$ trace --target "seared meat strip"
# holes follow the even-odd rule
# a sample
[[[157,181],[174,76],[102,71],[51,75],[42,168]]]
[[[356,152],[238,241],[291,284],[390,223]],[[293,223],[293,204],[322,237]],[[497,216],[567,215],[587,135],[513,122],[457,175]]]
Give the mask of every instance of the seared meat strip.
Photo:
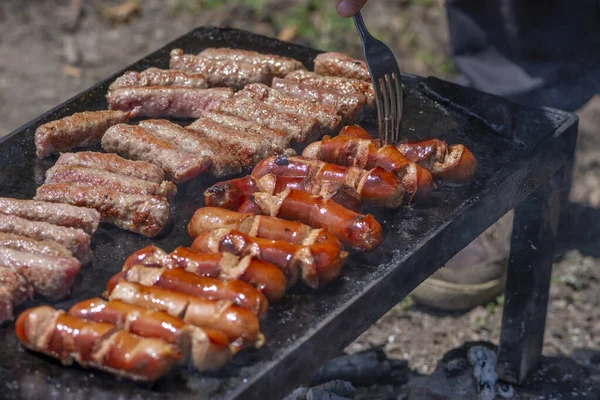
[[[318,123],[315,118],[296,115],[281,111],[264,103],[264,102],[255,100],[247,96],[236,96],[226,101],[221,103],[216,107],[216,111],[249,119],[270,128],[282,131],[287,134],[289,139],[294,140],[299,143],[307,143],[315,140],[320,136],[317,129]]]
[[[342,94],[336,91],[313,86],[286,79],[275,78],[272,83],[272,87],[278,90],[283,94],[293,97],[310,101],[316,104],[322,104],[334,106],[342,117],[344,125],[358,122],[362,120],[367,101],[366,96],[359,94]]]
[[[0,264],[0,325],[7,320],[12,320],[14,316],[13,308],[28,299],[32,298],[34,294],[34,289],[27,279],[11,268],[3,268]]]
[[[184,71],[176,70],[164,70],[156,68],[149,68],[141,72],[133,71],[128,71],[118,78],[110,85],[109,90],[114,90],[118,88],[125,87],[158,86],[171,86],[195,88],[203,89],[208,87],[205,75],[197,73],[188,73]]]
[[[201,135],[197,132],[185,129],[178,125],[165,120],[146,120],[140,122],[140,127],[144,129],[159,139],[167,142],[176,144],[181,151],[188,152],[195,156],[212,160],[209,169],[216,177],[233,174],[241,172],[242,167],[239,161],[231,150],[215,141]]]
[[[170,68],[192,73],[201,73],[206,77],[210,87],[222,86],[240,89],[249,83],[263,83],[270,84],[272,77],[270,69],[268,65],[254,64],[245,62],[228,60],[217,60],[184,53],[182,49],[173,49],[170,54]]]
[[[334,76],[324,76],[311,72],[299,70],[286,75],[284,78],[309,85],[332,90],[345,94],[361,94],[367,97],[367,106],[370,108],[374,108],[375,104],[375,93],[371,82],[367,82],[360,80]]]
[[[109,110],[111,111],[89,111],[80,113],[76,113],[70,116],[44,124],[37,128],[35,135],[36,154],[40,158],[46,157],[54,153],[71,150],[71,148],[89,146],[99,142],[107,129],[111,126],[120,123],[126,123],[129,119],[132,113],[128,112]]]
[[[91,235],[97,230],[100,219],[98,212],[92,209],[77,207],[67,204],[56,204],[39,201],[7,198],[0,197],[0,214],[11,215],[17,216],[29,220],[47,222],[51,224],[81,229]]]
[[[71,183],[79,185],[104,186],[117,191],[130,194],[135,194],[151,196],[161,196],[166,197],[168,201],[173,200],[176,194],[177,188],[171,181],[164,181],[160,184],[136,178],[121,175],[103,170],[77,166],[63,165],[55,165],[46,172],[46,178],[45,183]]]
[[[37,240],[45,240],[57,242],[62,245],[84,264],[92,260],[92,254],[90,244],[90,236],[80,229],[71,228],[54,225],[46,222],[34,221],[30,221],[19,217],[0,214],[0,232],[24,236]]]
[[[5,247],[0,247],[0,269],[11,269],[26,279],[38,293],[53,300],[57,300],[67,295],[73,283],[75,278],[81,267],[81,263],[76,259],[72,257],[60,257],[29,253],[20,251]]]
[[[194,88],[170,87],[149,86],[147,87],[131,87],[117,88],[106,95],[107,102],[112,110],[132,111],[141,117],[149,117],[196,118],[200,116],[202,111],[209,108],[233,95],[233,91],[229,88],[198,89]]]
[[[274,107],[281,111],[306,117],[316,118],[319,124],[319,128],[322,133],[332,133],[340,127],[341,119],[337,114],[337,110],[334,106],[321,104],[316,104],[309,101],[285,95],[278,90],[262,84],[249,84],[236,95],[246,95],[256,100],[262,101],[266,104]]]
[[[6,233],[0,233],[0,246],[10,248],[16,250],[35,254],[39,254],[60,257],[72,257],[72,253],[59,243],[53,241],[37,240],[24,236]]]
[[[318,55],[314,61],[314,72],[321,75],[330,76],[336,76],[367,81],[371,82],[371,77],[366,63],[362,60],[354,59],[344,54],[337,52],[326,52]]]
[[[197,55],[201,57],[217,60],[230,60],[238,62],[244,62],[253,64],[268,65],[270,72],[273,76],[282,77],[291,72],[300,69],[306,69],[300,61],[291,58],[268,54],[264,54],[252,51],[238,49],[224,48],[207,48]]]
[[[243,167],[249,168],[268,155],[275,153],[281,153],[268,139],[260,135],[260,133],[222,125],[209,118],[203,116],[187,127],[186,129],[194,132],[198,135],[207,137],[223,146],[227,152],[234,154]]]
[[[149,162],[128,160],[121,157],[115,154],[94,152],[79,152],[75,153],[62,153],[54,165],[69,165],[86,167],[96,169],[100,169],[119,174],[157,183],[160,183],[165,180],[165,173],[161,168]]]
[[[229,128],[238,132],[243,132],[253,136],[259,137],[263,140],[269,142],[275,154],[286,152],[290,146],[290,141],[285,132],[273,129],[244,118],[217,112],[205,111],[199,119],[186,128],[197,129],[208,121],[211,121],[225,127]],[[218,139],[223,141],[223,138]]]
[[[57,183],[55,184],[45,184],[37,189],[36,198],[48,201],[61,202],[93,208],[99,211],[103,220],[110,222],[123,229],[138,233],[148,237],[155,237],[168,224],[170,210],[168,202],[163,198],[128,194],[116,191],[106,187],[83,186],[66,183]]]
[[[102,140],[103,149],[108,152],[114,152],[132,159],[152,162],[162,168],[173,182],[182,182],[193,178],[206,171],[210,166],[212,161],[208,157],[200,155],[196,156],[182,151],[179,147],[172,143],[156,137],[140,127],[122,124],[109,128]]]

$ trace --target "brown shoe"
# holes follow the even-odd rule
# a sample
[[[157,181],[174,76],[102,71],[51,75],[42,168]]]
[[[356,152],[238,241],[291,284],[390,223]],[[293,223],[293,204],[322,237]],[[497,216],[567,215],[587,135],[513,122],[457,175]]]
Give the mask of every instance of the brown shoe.
[[[448,310],[467,310],[476,306],[488,303],[497,297],[504,289],[512,226],[513,212],[507,214],[455,256],[449,262],[413,291],[411,295],[417,302],[437,309]]]

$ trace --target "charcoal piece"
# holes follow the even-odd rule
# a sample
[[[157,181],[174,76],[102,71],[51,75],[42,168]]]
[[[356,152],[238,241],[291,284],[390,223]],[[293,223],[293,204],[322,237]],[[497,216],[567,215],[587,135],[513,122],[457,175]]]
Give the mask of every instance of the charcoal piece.
[[[316,385],[325,382],[336,380],[342,380],[350,382],[354,385],[359,386],[363,386],[370,385],[377,382],[383,383],[387,382],[392,383],[407,381],[409,369],[406,360],[392,360],[388,359],[384,351],[380,348],[376,348],[350,355],[347,355],[332,359],[322,366],[309,380],[309,385]]]

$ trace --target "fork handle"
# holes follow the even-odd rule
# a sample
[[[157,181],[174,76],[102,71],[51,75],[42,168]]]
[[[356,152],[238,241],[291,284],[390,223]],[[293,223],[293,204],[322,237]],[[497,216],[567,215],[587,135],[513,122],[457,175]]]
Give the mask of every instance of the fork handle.
[[[365,44],[369,42],[372,42],[376,40],[369,32],[367,29],[360,11],[358,11],[353,17],[354,22],[361,39]]]

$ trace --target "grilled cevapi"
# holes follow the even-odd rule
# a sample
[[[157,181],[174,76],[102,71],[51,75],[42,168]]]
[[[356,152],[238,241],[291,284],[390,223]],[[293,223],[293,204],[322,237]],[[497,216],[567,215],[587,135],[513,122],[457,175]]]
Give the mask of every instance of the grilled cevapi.
[[[125,123],[135,115],[129,112],[111,110],[109,111],[88,111],[80,113],[76,113],[70,116],[44,124],[37,128],[35,135],[35,139],[36,153],[39,158],[47,157],[54,153],[68,151],[77,147],[81,147],[90,146],[99,142],[108,128],[119,123]]]
[[[381,226],[372,215],[362,215],[346,208],[331,200],[327,200],[302,191],[288,189],[276,196],[261,192],[255,193],[240,207],[239,211],[272,216],[288,220],[301,222],[315,228],[327,229],[343,243],[353,249],[364,251],[370,251],[380,245],[383,239]]]
[[[149,68],[141,72],[133,71],[128,71],[114,81],[109,87],[109,91],[124,87],[167,86],[181,87],[201,89],[208,88],[208,84],[205,76],[198,73],[189,73],[178,70],[166,70],[155,68]]]
[[[49,202],[21,199],[6,198],[0,197],[0,214],[11,215],[29,220],[45,222],[55,225],[81,229],[91,236],[96,231],[100,221],[100,214],[94,209],[79,207],[67,204],[57,204]]]
[[[64,365],[71,365],[74,361],[85,368],[93,368],[138,381],[154,381],[162,376],[181,359],[181,350],[176,346],[159,339],[138,336],[119,328],[112,324],[88,321],[71,316],[61,310],[56,310],[46,305],[26,310],[18,318],[15,328],[18,339],[28,349],[42,353],[58,360]]]
[[[364,61],[355,59],[341,53],[335,52],[326,52],[318,55],[314,61],[314,72],[315,72],[321,75],[342,77],[367,81],[371,81],[371,78],[368,67]]]
[[[109,91],[106,97],[110,109],[131,112],[139,117],[160,118],[198,118],[203,111],[212,108],[217,104],[231,97],[234,92],[229,88],[216,88],[202,89],[186,87],[143,86],[145,87],[122,87]]]

